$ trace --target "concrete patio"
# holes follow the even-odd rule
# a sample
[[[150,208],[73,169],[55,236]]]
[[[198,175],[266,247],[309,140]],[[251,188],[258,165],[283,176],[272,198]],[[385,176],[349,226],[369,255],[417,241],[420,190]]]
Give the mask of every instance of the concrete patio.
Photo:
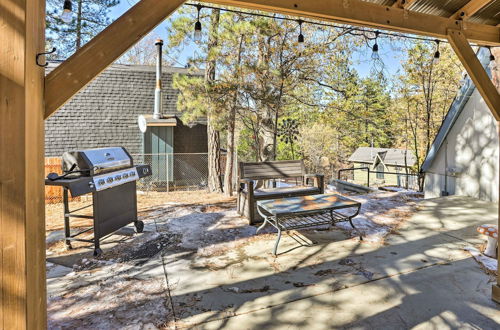
[[[240,244],[225,245],[222,249],[207,248],[197,250],[195,245],[204,243],[190,240],[188,235],[176,238],[185,245],[167,246],[160,255],[131,266],[115,266],[111,269],[102,265],[91,275],[63,276],[68,272],[54,273],[48,284],[49,302],[49,327],[75,326],[74,320],[93,312],[93,319],[87,319],[85,326],[98,325],[102,327],[117,325],[132,329],[138,329],[156,326],[152,314],[148,325],[148,316],[138,310],[166,314],[164,327],[216,329],[295,328],[327,329],[344,327],[397,329],[404,328],[472,328],[495,329],[500,322],[499,305],[491,300],[492,277],[486,274],[464,248],[482,243],[483,239],[475,232],[478,224],[495,222],[497,217],[497,205],[469,198],[452,196],[419,202],[417,213],[408,221],[385,238],[385,242],[361,242],[338,229],[300,232],[294,235],[297,240],[285,235],[280,246],[280,255],[276,258],[270,253],[276,235],[268,233],[255,237],[249,236]],[[86,300],[91,301],[99,294],[89,288],[92,281],[101,281],[101,291],[110,288],[109,307],[94,312],[91,307],[82,307]],[[133,290],[142,290],[141,298],[131,305],[122,304],[119,299]],[[156,222],[147,227],[152,231],[164,229],[166,219],[158,214]],[[60,297],[69,287],[77,291],[78,301]],[[192,230],[214,230],[209,223],[194,223]],[[78,306],[80,315],[71,315],[71,308]],[[126,287],[115,279],[125,277]],[[304,242],[315,242],[309,246]]]

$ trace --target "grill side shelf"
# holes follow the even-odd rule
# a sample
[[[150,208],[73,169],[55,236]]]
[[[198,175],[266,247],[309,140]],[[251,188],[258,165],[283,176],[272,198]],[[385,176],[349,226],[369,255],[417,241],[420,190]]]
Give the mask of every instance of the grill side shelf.
[[[66,179],[62,179],[53,181],[48,179],[45,180],[45,185],[54,186],[58,186],[65,187],[69,189],[72,197],[76,197],[84,195],[96,191],[93,182],[92,177],[80,177],[82,178]]]

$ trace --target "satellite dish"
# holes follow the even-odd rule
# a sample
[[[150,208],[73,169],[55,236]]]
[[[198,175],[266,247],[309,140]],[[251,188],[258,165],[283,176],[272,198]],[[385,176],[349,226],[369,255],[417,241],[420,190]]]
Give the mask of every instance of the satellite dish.
[[[145,133],[147,129],[147,120],[143,115],[139,115],[141,116],[138,116],[138,124],[139,128],[142,133]]]

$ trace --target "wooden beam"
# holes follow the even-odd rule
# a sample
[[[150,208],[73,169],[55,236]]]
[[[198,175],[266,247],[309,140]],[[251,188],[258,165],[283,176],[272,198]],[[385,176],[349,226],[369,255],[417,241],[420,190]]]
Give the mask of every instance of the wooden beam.
[[[466,38],[464,31],[454,30],[448,30],[448,39],[452,47],[474,83],[476,87],[485,101],[496,120],[500,122],[500,95],[489,76],[486,72]]]
[[[203,1],[223,5],[240,7],[255,10],[260,10],[327,21],[384,29],[407,33],[411,33],[439,38],[447,38],[447,30],[452,29],[462,29],[469,40],[482,45],[500,46],[500,28],[494,26],[460,21],[438,16],[425,14],[359,0],[324,0],[320,1],[300,0],[201,0]]]
[[[497,252],[497,283],[492,285],[492,300],[500,304],[500,253]],[[497,135],[500,142],[500,122],[497,121]],[[500,229],[500,209],[497,211],[499,212],[497,224],[497,228]],[[498,188],[500,191],[500,184]],[[499,191],[499,195],[500,197],[500,193]],[[499,155],[500,157],[500,152]]]
[[[46,77],[45,98],[46,107],[45,112],[46,119],[108,66],[172,13],[185,1],[183,0],[141,0],[134,6],[55,69]]]
[[[45,0],[0,0],[0,176],[0,329],[46,329],[45,264],[45,240],[43,164],[44,154],[43,96],[44,70],[35,63],[36,54],[44,51],[45,9]]]
[[[486,6],[494,0],[471,0],[461,8],[454,13],[450,18],[457,19],[467,20],[468,19],[480,10]]]

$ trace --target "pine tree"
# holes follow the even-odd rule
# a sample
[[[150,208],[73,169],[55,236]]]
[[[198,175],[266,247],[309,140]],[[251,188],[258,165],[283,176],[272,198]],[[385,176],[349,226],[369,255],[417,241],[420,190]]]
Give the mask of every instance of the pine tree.
[[[73,18],[70,23],[64,23],[60,17],[63,10],[64,0],[47,0],[46,27],[47,42],[57,49],[56,53],[51,56],[52,58],[63,59],[67,58],[111,23],[109,15],[110,9],[118,4],[120,0],[72,0],[72,6]]]

